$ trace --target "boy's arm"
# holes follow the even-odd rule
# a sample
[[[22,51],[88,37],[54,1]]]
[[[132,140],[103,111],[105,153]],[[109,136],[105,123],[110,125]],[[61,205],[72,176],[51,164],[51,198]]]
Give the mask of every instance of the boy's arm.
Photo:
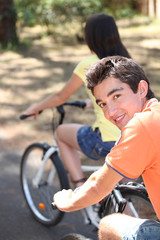
[[[70,189],[68,190],[63,190],[55,194],[53,199],[57,207],[62,211],[67,212],[79,210],[94,204],[100,201],[111,192],[114,187],[122,178],[123,177],[111,168],[104,164],[101,169],[100,169],[92,174],[86,182],[81,186],[79,190],[75,192]]]

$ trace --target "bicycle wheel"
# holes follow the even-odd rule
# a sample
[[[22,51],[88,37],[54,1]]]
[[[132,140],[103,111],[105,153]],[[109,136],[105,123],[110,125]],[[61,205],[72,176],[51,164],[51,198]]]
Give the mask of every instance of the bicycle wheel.
[[[134,217],[138,217],[144,219],[152,219],[157,220],[157,217],[152,205],[147,195],[142,192],[125,188],[123,190],[122,186],[120,190],[122,195],[127,201],[127,204],[125,208],[123,213]],[[105,209],[103,215],[103,216],[111,214],[117,212],[116,210],[116,206],[113,195],[109,195],[107,199],[106,198]]]
[[[86,237],[80,234],[75,233],[72,233],[68,234],[61,238],[61,240],[92,240],[90,238],[86,238]]]
[[[28,206],[36,220],[46,226],[55,225],[60,222],[62,218],[64,213],[57,209],[55,210],[52,209],[51,204],[52,203],[54,194],[62,189],[68,189],[69,187],[68,179],[64,168],[56,152],[50,156],[47,160],[41,175],[40,168],[44,162],[44,155],[50,147],[48,144],[46,148],[45,144],[36,143],[30,145],[25,151],[22,157],[21,164],[20,175],[20,179],[23,192],[26,201]]]

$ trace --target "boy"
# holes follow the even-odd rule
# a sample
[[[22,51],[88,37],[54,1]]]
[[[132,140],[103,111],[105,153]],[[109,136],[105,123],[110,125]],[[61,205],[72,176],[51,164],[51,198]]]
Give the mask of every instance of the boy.
[[[54,200],[58,208],[64,211],[73,211],[81,209],[98,202],[111,192],[115,185],[124,177],[128,179],[135,179],[142,175],[146,187],[151,201],[158,217],[160,220],[160,206],[159,202],[160,196],[160,150],[159,146],[160,130],[159,126],[160,120],[160,103],[155,99],[148,80],[140,66],[135,61],[124,57],[115,56],[105,58],[99,61],[89,69],[86,75],[88,87],[94,95],[97,103],[102,109],[106,118],[117,126],[121,131],[121,137],[118,143],[112,149],[105,159],[105,163],[101,169],[91,175],[81,188],[75,193],[71,190],[64,190],[54,195]],[[113,214],[102,219],[100,223],[99,234],[99,239],[149,239],[160,240],[160,223],[152,220],[145,220],[133,218],[122,214]]]

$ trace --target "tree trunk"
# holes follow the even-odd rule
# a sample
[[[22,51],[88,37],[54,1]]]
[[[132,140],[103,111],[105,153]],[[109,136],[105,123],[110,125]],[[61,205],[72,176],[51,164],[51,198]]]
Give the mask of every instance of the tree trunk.
[[[160,0],[156,0],[156,16],[159,20],[160,18]]]
[[[154,17],[155,16],[154,5],[154,0],[149,0],[148,3],[148,9],[149,15],[150,17]]]
[[[147,15],[148,13],[148,0],[142,0],[140,1],[141,5],[141,13]]]
[[[18,43],[18,40],[16,32],[16,12],[14,7],[13,0],[0,0],[0,45],[4,48],[5,48],[10,45],[12,46]]]

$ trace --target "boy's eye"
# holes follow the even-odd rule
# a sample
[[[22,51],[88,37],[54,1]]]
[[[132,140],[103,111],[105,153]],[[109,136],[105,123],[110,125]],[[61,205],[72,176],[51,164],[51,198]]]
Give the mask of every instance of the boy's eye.
[[[120,97],[120,94],[118,94],[113,97],[115,99],[116,99]]]
[[[102,109],[106,104],[105,103],[100,103],[99,105]]]

